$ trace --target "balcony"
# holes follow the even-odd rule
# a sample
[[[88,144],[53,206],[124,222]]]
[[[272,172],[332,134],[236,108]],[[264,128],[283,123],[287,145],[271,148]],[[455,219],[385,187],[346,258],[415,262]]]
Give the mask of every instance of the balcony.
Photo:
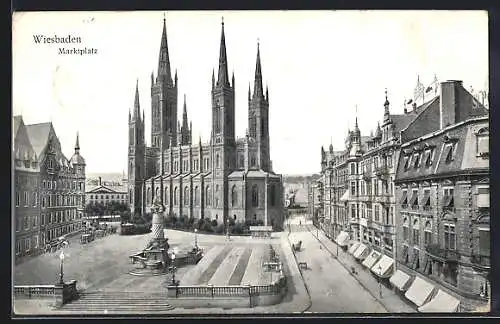
[[[440,245],[436,244],[433,244],[426,246],[426,251],[427,253],[431,258],[436,259],[443,261],[454,262],[458,262],[460,256],[458,252],[455,250],[451,250],[442,248]]]
[[[363,180],[367,181],[371,180],[372,176],[372,171],[371,169],[369,170],[364,171],[362,176]]]
[[[388,205],[390,204],[391,196],[388,194],[384,194],[376,196],[375,197],[375,202],[383,204]]]
[[[387,234],[394,235],[395,233],[395,226],[391,224],[383,224],[383,230],[385,234]]]
[[[484,268],[490,268],[491,264],[491,260],[490,255],[482,255],[475,254],[471,255],[471,263],[478,265]]]
[[[375,168],[375,175],[378,177],[387,177],[389,175],[389,171],[386,165],[382,165]]]

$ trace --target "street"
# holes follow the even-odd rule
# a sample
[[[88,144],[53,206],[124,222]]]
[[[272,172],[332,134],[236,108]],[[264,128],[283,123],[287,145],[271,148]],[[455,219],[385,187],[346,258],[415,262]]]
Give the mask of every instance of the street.
[[[306,228],[308,226],[312,227],[311,223],[303,218],[297,218],[290,221],[292,232],[289,239],[293,242],[302,241],[302,247],[301,251],[296,253],[299,262],[307,262],[308,270],[302,270],[303,276],[311,297],[312,305],[308,311],[310,312],[345,313],[383,313],[387,312],[380,302],[361,286],[357,280],[335,259],[331,256],[327,250],[323,248],[311,232]]]

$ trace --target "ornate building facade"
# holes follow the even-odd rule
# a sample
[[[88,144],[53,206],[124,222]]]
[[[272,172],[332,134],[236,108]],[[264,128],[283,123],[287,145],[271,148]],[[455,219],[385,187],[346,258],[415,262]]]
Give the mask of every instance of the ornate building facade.
[[[85,180],[85,161],[78,151],[80,151],[78,135],[76,140],[75,151],[71,158],[67,159],[61,150],[61,146],[52,123],[25,125],[21,116],[14,116],[14,172],[15,184],[14,188],[15,204],[14,218],[16,245],[16,258],[26,255],[36,254],[44,248],[45,243],[59,236],[78,231],[81,226],[84,206]]]
[[[248,88],[248,130],[245,137],[237,138],[235,134],[235,77],[229,78],[224,29],[224,22],[221,31],[219,63],[217,78],[212,73],[212,109],[211,136],[208,143],[202,143],[201,138],[193,144],[191,122],[188,123],[186,97],[184,97],[182,125],[177,121],[178,85],[177,71],[173,80],[169,60],[165,20],[164,22],[160,50],[157,76],[151,75],[152,116],[151,147],[146,147],[144,139],[144,111],[141,118],[138,88],[136,88],[134,111],[129,116],[129,158],[128,180],[129,202],[133,213],[149,213],[153,201],[158,198],[166,208],[167,215],[214,219],[225,223],[230,217],[237,221],[254,220],[262,220],[267,225],[281,228],[283,222],[284,204],[282,177],[273,172],[270,157],[269,126],[269,93],[267,87],[264,93],[259,46],[257,50],[257,55],[253,93]]]

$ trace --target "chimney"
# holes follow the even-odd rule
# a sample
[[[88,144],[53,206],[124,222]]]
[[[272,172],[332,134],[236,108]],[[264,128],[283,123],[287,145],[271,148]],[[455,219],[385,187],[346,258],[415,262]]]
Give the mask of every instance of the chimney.
[[[440,96],[440,129],[442,129],[457,122],[458,94],[458,90],[462,85],[462,81],[452,80],[448,80],[440,84],[441,91]]]
[[[99,177],[99,186],[101,186],[101,177]]]

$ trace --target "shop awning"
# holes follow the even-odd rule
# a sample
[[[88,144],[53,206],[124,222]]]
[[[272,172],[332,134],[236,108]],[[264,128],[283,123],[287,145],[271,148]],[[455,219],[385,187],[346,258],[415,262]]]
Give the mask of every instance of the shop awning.
[[[354,242],[350,247],[348,250],[348,253],[352,255],[354,253],[361,243],[359,242]]]
[[[348,201],[350,197],[349,190],[346,190],[346,191],[342,196],[340,199],[340,201]]]
[[[365,267],[370,268],[377,262],[380,257],[381,254],[380,253],[376,251],[372,251],[366,258],[362,263]]]
[[[411,301],[419,307],[426,303],[434,288],[433,285],[417,276],[405,294],[405,297]]]
[[[364,260],[367,256],[370,250],[369,249],[367,246],[361,243],[360,244],[356,250],[353,254],[354,257],[359,260]]]
[[[432,298],[429,302],[418,308],[418,312],[437,313],[446,313],[457,312],[460,302],[459,300],[440,289],[434,298]]]
[[[349,234],[347,232],[341,231],[340,233],[335,240],[335,241],[338,245],[343,247],[348,245],[349,238]]]
[[[378,262],[377,262],[371,267],[371,271],[373,272],[378,276],[382,278],[388,278],[391,276],[393,268],[394,260],[386,255],[382,255]]]
[[[411,277],[402,271],[401,270],[397,270],[390,278],[389,280],[392,285],[398,289],[403,292],[407,290],[409,281],[410,281]]]

